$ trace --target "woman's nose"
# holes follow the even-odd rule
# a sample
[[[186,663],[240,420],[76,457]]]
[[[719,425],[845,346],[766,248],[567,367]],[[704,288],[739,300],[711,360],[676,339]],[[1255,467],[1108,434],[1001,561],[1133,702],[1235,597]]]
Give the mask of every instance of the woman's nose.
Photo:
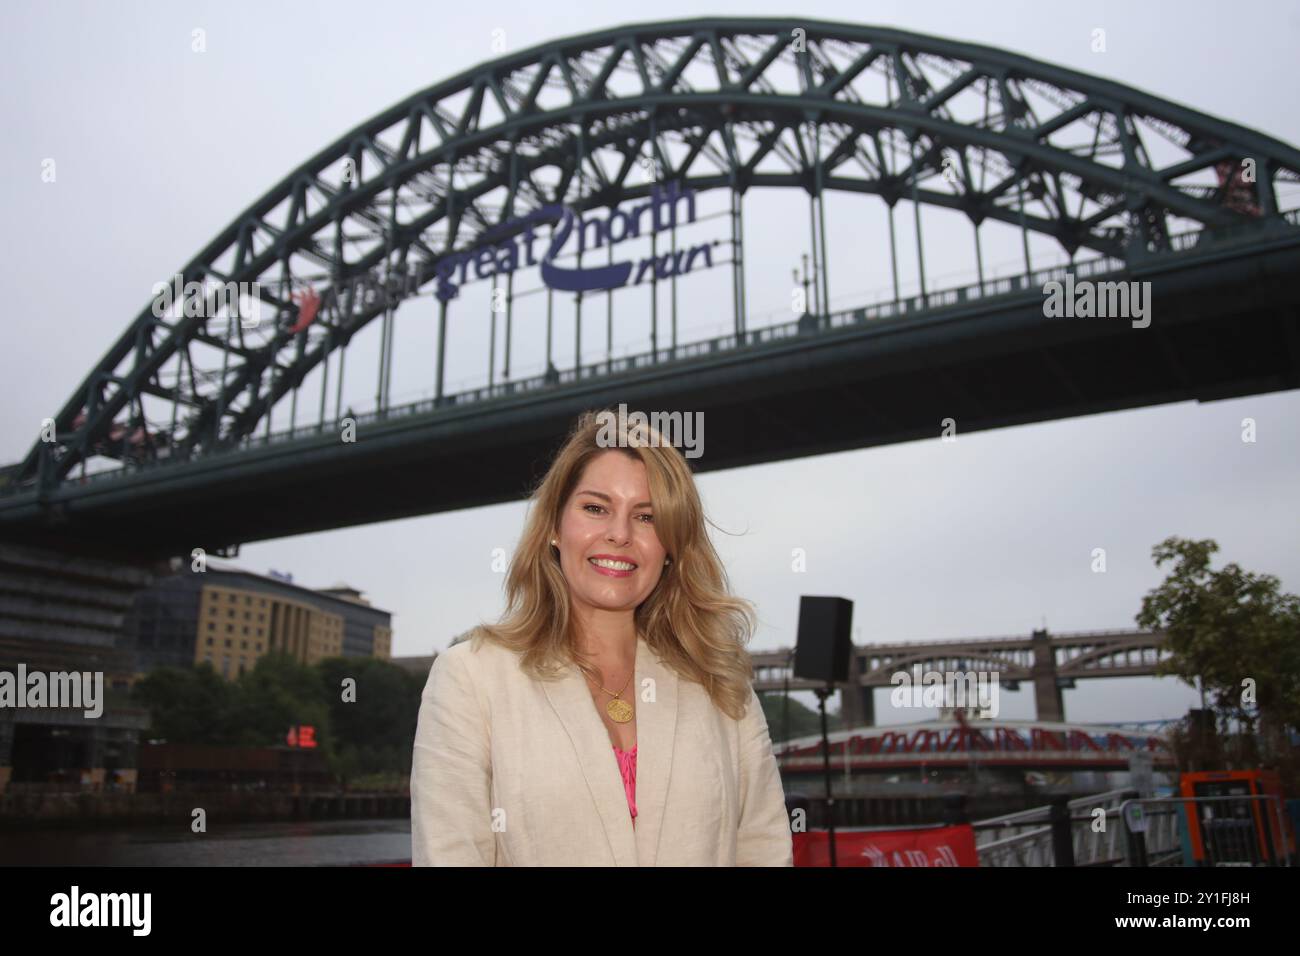
[[[626,517],[621,518],[616,517],[612,519],[607,531],[607,537],[611,542],[626,543],[630,538],[630,520]]]

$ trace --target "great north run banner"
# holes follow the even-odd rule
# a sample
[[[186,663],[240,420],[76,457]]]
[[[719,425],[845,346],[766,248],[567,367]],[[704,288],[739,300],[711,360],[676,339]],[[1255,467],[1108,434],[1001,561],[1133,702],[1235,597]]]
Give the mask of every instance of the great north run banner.
[[[975,867],[979,865],[973,831],[969,824],[900,830],[836,829],[837,867]],[[799,867],[830,867],[829,844],[826,829],[793,834],[794,866]]]

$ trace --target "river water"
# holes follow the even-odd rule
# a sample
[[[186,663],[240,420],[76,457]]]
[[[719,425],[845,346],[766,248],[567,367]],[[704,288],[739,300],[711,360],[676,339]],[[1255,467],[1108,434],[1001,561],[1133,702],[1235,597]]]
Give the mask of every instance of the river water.
[[[318,866],[408,862],[411,857],[410,819],[378,819],[209,825],[208,833],[191,833],[188,827],[141,827],[105,830],[38,829],[0,832],[0,865],[187,866]]]

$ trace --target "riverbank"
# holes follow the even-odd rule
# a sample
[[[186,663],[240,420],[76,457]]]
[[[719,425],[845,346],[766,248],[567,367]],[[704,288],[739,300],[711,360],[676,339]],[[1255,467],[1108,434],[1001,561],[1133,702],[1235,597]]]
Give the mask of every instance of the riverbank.
[[[123,826],[191,824],[198,808],[203,810],[209,825],[215,822],[238,823],[368,819],[410,819],[410,795],[404,792],[316,792],[306,793],[241,791],[147,793],[54,791],[42,792],[7,793],[0,795],[0,830],[9,831],[36,826],[43,828],[99,829]]]
[[[410,820],[394,819],[386,820],[342,820],[254,823],[210,822],[206,832],[194,833],[185,819],[170,825],[105,827],[90,830],[61,827],[24,828],[0,834],[0,866],[87,866],[200,867],[254,866],[281,867],[360,866],[409,862],[411,855]]]

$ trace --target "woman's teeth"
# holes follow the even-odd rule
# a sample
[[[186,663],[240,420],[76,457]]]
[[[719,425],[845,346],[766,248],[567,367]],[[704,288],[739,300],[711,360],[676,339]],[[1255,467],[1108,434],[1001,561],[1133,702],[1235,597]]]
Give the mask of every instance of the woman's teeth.
[[[630,571],[635,569],[637,565],[627,562],[613,561],[608,559],[592,558],[591,563],[604,568],[623,571]]]

